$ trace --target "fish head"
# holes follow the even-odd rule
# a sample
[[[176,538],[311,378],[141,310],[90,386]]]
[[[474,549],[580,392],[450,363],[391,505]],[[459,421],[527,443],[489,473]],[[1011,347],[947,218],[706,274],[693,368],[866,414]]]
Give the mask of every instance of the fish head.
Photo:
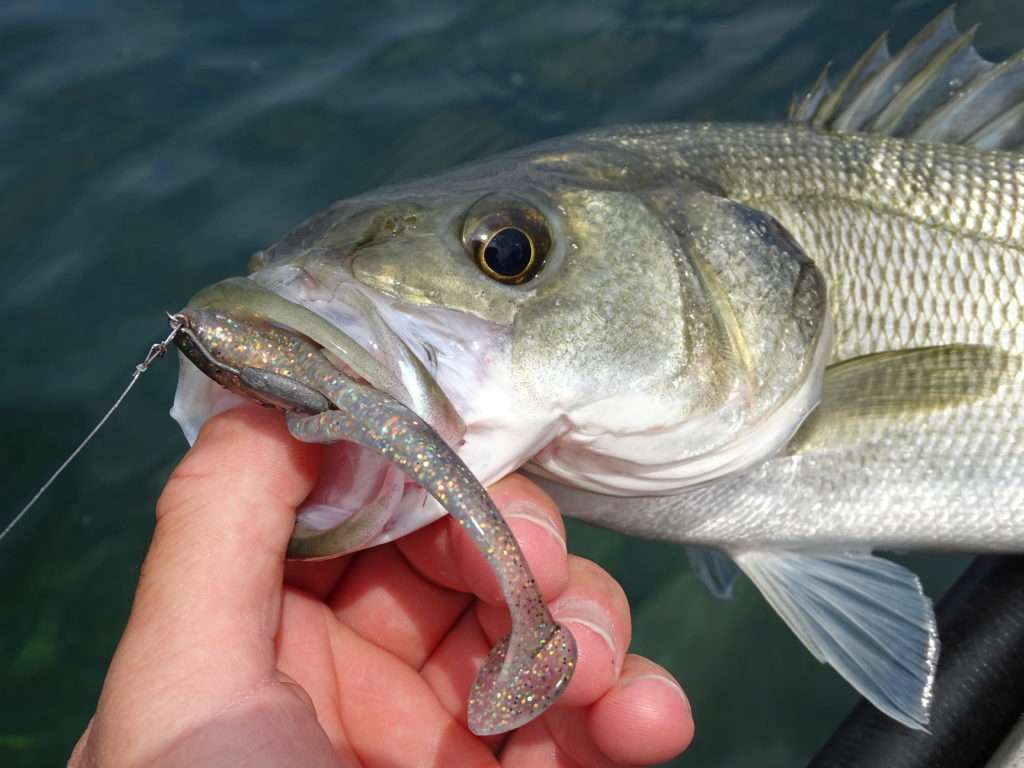
[[[332,361],[403,402],[439,431],[485,485],[524,465],[540,473],[588,490],[628,496],[669,493],[737,471],[780,449],[817,401],[828,345],[828,317],[823,276],[776,221],[625,149],[580,138],[527,148],[445,174],[337,202],[252,258],[249,277],[228,280],[199,295],[199,304],[223,310],[254,312],[317,342]],[[191,438],[206,418],[238,401],[184,363],[173,413]],[[344,544],[349,550],[391,540],[443,514],[423,494],[398,504],[382,530]],[[344,515],[308,515],[314,528],[323,529],[355,511],[336,489],[313,494],[346,509]],[[333,327],[347,342],[329,338]]]

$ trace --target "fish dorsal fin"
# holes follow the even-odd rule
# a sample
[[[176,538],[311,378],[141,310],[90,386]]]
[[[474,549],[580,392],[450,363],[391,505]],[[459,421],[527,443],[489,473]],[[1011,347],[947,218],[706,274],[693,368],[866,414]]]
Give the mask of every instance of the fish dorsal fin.
[[[961,34],[954,22],[952,6],[940,14],[895,55],[889,53],[886,35],[882,34],[833,89],[830,85],[827,65],[807,94],[792,100],[787,119],[827,132],[865,132],[932,142],[952,143],[987,149],[1020,149],[1024,144],[1024,50],[996,65],[980,56],[972,44],[976,26]]]
[[[788,453],[804,452],[841,434],[849,436],[857,424],[877,420],[902,419],[971,404],[988,398],[1015,382],[1022,366],[1020,356],[991,346],[966,344],[918,348],[877,353],[855,358],[832,365],[826,371],[819,406],[790,443]]]
[[[932,603],[923,593],[920,582],[913,573],[893,562],[864,553],[820,553],[777,551],[751,551],[736,555],[736,562],[817,659],[834,667],[851,685],[883,713],[916,730],[927,727],[939,646]]]

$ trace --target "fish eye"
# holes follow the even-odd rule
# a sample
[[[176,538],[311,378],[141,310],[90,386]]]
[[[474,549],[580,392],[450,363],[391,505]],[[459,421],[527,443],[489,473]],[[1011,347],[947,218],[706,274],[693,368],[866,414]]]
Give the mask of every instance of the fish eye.
[[[523,284],[535,277],[543,266],[550,247],[550,236],[542,214],[524,201],[513,198],[497,197],[479,200],[467,217],[467,233],[465,239],[467,250],[479,269],[490,278],[507,285]]]
[[[494,233],[486,243],[481,244],[477,254],[478,264],[485,273],[499,281],[514,283],[523,281],[529,273],[536,258],[536,249],[528,234],[522,230],[514,227],[505,227]]]

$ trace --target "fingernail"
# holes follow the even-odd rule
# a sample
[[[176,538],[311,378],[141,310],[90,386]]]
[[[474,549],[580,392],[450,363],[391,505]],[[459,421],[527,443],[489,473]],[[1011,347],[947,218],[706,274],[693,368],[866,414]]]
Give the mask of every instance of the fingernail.
[[[600,638],[607,646],[616,667],[615,673],[618,674],[619,656],[616,651],[613,639],[614,629],[611,619],[607,612],[596,603],[588,600],[569,598],[558,600],[552,607],[552,612],[554,616],[560,623],[582,627]]]
[[[661,675],[648,673],[629,678],[621,682],[624,687],[629,686],[646,681],[651,681],[666,686],[676,693],[689,707],[690,704],[689,699],[679,684],[674,679]]]
[[[527,501],[515,501],[508,505],[502,512],[503,516],[507,521],[517,519],[526,521],[539,527],[549,534],[560,546],[563,552],[567,552],[566,540],[562,534],[549,518],[533,504]]]

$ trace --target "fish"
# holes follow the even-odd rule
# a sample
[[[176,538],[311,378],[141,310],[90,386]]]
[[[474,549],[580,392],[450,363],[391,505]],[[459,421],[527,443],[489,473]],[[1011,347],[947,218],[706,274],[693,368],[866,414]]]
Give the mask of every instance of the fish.
[[[535,144],[439,174],[339,200],[251,258],[247,274],[200,291],[198,305],[229,317],[258,318],[310,342],[337,371],[401,403],[447,442],[483,486],[521,469],[540,481],[565,514],[632,535],[681,543],[698,575],[718,595],[727,596],[739,572],[745,574],[817,659],[830,665],[879,710],[910,728],[926,729],[940,647],[932,604],[913,572],[873,552],[877,550],[1024,551],[1024,431],[1021,356],[1024,352],[1024,52],[994,64],[979,54],[948,8],[893,55],[883,34],[834,86],[827,69],[776,124],[669,123],[602,128]],[[327,447],[317,486],[297,516],[290,557],[329,557],[385,543],[439,519],[447,510],[420,485],[396,480],[389,461],[344,439]],[[192,441],[205,420],[254,394],[220,386],[183,355],[172,415]],[[303,389],[275,380],[263,388],[298,398]]]

